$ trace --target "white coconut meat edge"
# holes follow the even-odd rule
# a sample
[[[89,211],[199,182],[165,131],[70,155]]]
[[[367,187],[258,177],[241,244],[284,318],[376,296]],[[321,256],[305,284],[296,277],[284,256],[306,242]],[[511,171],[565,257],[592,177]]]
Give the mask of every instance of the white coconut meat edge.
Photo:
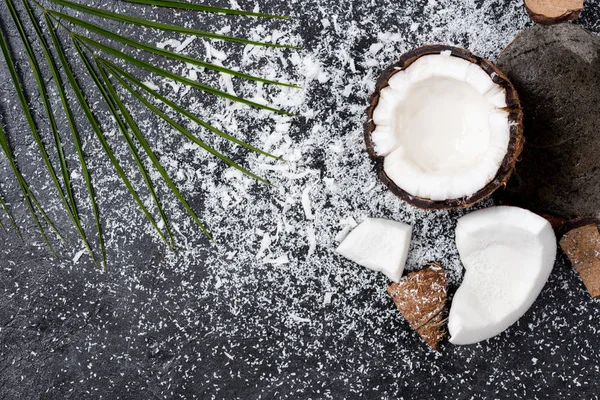
[[[456,244],[466,272],[462,283],[454,296],[450,310],[448,327],[450,335],[450,342],[457,345],[471,344],[488,339],[502,332],[512,325],[531,307],[547,281],[553,267],[557,250],[555,234],[549,222],[543,218],[527,210],[515,207],[502,206],[476,211],[459,219],[456,230]]]
[[[349,233],[336,250],[336,252],[348,259],[366,268],[383,273],[392,281],[398,282],[402,276],[408,253],[412,232],[412,227],[401,222],[377,218],[367,218]]]
[[[480,66],[458,57],[451,56],[450,50],[439,54],[427,55],[419,58],[407,68],[394,74],[388,81],[389,85],[381,90],[378,103],[373,112],[374,129],[371,136],[376,154],[384,157],[384,171],[393,182],[411,195],[437,201],[460,198],[472,195],[493,180],[507,152],[510,136],[509,114],[506,110],[506,90],[492,80]]]

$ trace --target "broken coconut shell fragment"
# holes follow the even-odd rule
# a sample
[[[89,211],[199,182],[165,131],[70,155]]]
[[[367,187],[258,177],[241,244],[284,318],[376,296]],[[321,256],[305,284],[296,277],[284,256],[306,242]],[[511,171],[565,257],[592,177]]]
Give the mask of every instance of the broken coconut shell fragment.
[[[574,20],[578,18],[584,5],[584,0],[524,0],[524,4],[528,14],[534,22],[547,25],[560,23],[565,21]]]
[[[594,218],[586,218],[571,222],[565,226],[566,233],[562,237],[559,242],[561,248],[566,255],[581,278],[591,297],[600,297],[600,232],[598,228],[598,220]]]
[[[517,205],[537,212],[550,214],[570,219],[581,217],[597,217],[600,209],[600,37],[572,23],[548,26],[537,25],[518,34],[497,59],[497,63],[507,75],[519,93],[524,108],[525,145],[520,161],[505,190],[496,193],[495,197],[504,204]]]
[[[523,147],[522,112],[517,92],[502,72],[490,62],[474,55],[467,50],[443,45],[427,45],[405,53],[379,77],[367,111],[367,120],[364,127],[364,138],[369,155],[375,159],[382,182],[395,194],[412,205],[425,209],[466,208],[489,196],[509,179]]]
[[[433,263],[418,271],[411,272],[397,283],[390,285],[387,290],[399,310],[412,327],[427,344],[437,351],[439,350],[439,343],[446,334],[444,327],[445,319],[445,308],[447,297],[446,275],[444,270],[439,263]]]

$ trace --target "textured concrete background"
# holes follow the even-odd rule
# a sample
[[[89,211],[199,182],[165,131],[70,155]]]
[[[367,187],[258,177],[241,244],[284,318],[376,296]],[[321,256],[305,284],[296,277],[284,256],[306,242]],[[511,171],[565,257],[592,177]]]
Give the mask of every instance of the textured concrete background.
[[[184,229],[183,251],[171,254],[146,226],[104,158],[91,161],[107,232],[110,273],[99,273],[84,254],[78,263],[72,262],[78,239],[55,201],[48,210],[67,237],[67,245],[57,245],[62,260],[53,259],[41,242],[4,161],[0,156],[0,188],[22,228],[26,241],[19,241],[13,233],[0,232],[0,399],[235,399],[408,398],[415,399],[526,398],[598,398],[600,375],[600,303],[591,300],[561,254],[548,284],[530,311],[513,327],[496,338],[476,346],[454,347],[445,342],[439,355],[428,350],[410,330],[385,294],[386,279],[345,264],[319,241],[314,262],[284,271],[243,257],[246,247],[259,245],[235,231],[270,227],[272,216],[266,207],[252,207],[273,194],[266,188],[252,186],[250,204],[234,207],[224,222],[213,221],[211,228],[220,233],[218,250],[195,229]],[[260,3],[261,9],[295,15],[294,34],[299,35],[306,52],[317,54],[322,62],[336,65],[336,49],[349,49],[351,57],[364,61],[370,45],[378,40],[378,32],[392,31],[407,39],[395,49],[387,49],[378,64],[357,63],[356,75],[376,74],[401,51],[431,41],[443,41],[469,48],[492,59],[516,31],[529,25],[518,1],[397,1],[319,0],[282,2],[271,0]],[[0,113],[24,172],[42,201],[52,197],[41,162],[33,156],[34,146],[12,90],[4,65],[0,62]],[[429,229],[423,215],[381,202],[371,206],[371,214],[396,218],[417,215],[416,228],[430,232],[427,236],[429,246],[452,237],[452,222],[439,229]],[[330,135],[347,136],[359,144],[361,111],[366,103],[368,88],[350,96],[355,109],[345,109],[342,116],[347,121],[328,130]],[[330,83],[313,86],[307,100],[322,122],[338,114],[341,105],[318,101],[330,97]],[[445,8],[458,11],[457,20],[485,12],[485,28],[461,32],[464,25],[447,23],[453,16],[438,18]],[[306,157],[305,166],[325,173],[330,160],[326,148],[315,148]],[[306,141],[315,123],[308,117],[292,121],[293,139]],[[600,33],[600,6],[591,3],[579,23]],[[194,209],[202,210],[209,201],[203,191],[192,188],[184,191]],[[220,22],[177,13],[177,18],[199,27],[218,28]],[[362,147],[341,171],[369,169]],[[4,4],[0,4],[1,27],[16,47],[15,34]],[[242,34],[258,22],[228,19],[234,33]],[[307,249],[290,240],[287,250],[293,260],[303,257]],[[345,27],[350,27],[358,20],[362,37],[349,43]],[[207,164],[182,152],[178,159],[200,170]],[[261,121],[251,114],[240,117],[250,133]],[[165,140],[151,122],[147,132],[153,144]],[[89,208],[82,205],[85,227],[94,232]],[[323,29],[322,19],[336,20],[342,30]],[[119,1],[88,1],[99,6],[124,7]],[[322,294],[334,287],[332,304],[323,304]],[[286,309],[310,318],[309,322],[288,317]],[[121,32],[143,37],[149,32],[127,28]],[[91,140],[86,150],[89,155],[98,154],[98,146]],[[130,6],[129,12],[149,16],[149,10]],[[352,193],[358,203],[377,195]],[[461,213],[443,213],[437,217],[453,220]],[[86,198],[81,183],[75,186],[80,199]],[[254,2],[239,2],[243,8],[252,9]],[[98,104],[101,122],[109,121]],[[274,21],[266,27],[286,26]],[[41,107],[35,114],[43,121]],[[286,75],[295,78],[294,67]],[[387,196],[380,187],[375,194]],[[331,201],[321,202],[326,209]]]

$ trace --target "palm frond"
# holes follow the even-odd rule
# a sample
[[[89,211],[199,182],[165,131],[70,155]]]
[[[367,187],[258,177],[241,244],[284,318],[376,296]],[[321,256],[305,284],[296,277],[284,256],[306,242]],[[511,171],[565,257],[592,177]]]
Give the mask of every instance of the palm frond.
[[[293,88],[300,88],[295,85],[267,79],[237,71],[221,66],[178,53],[140,42],[110,31],[99,26],[61,12],[48,10],[48,13],[56,17],[67,21],[108,38],[130,46],[134,48],[152,53],[174,60],[194,65],[241,78],[253,81]]]
[[[134,76],[110,61],[103,59],[102,61],[114,71],[135,85],[140,89],[148,93],[153,97],[194,122],[213,133],[225,139],[257,153],[280,161],[284,161],[283,159],[242,141],[214,127],[184,108],[180,106],[146,85]]]
[[[68,167],[67,166],[62,143],[52,108],[50,104],[49,98],[45,82],[40,71],[40,67],[28,37],[25,32],[22,21],[16,10],[13,0],[5,0],[13,21],[17,28],[18,33],[28,58],[37,86],[51,129],[54,140],[55,148],[58,155],[61,172],[65,185],[67,193],[71,203],[66,198],[45,146],[40,135],[26,100],[24,92],[14,69],[9,68],[13,82],[17,91],[20,103],[29,125],[35,141],[64,207],[73,223],[85,246],[95,262],[93,252],[82,227],[75,203],[74,197],[71,186]]]
[[[21,173],[15,162],[2,125],[0,123],[0,146],[8,160],[14,175],[18,183],[23,196],[23,198],[36,225],[44,241],[53,255],[57,257],[57,256],[52,246],[47,237],[43,227],[35,210],[36,206],[42,214],[47,223],[55,230],[54,226],[40,206]],[[4,51],[4,43],[5,45],[3,34],[0,34],[0,45]]]
[[[289,19],[289,17],[285,16],[276,15],[254,12],[209,6],[171,0],[123,0],[127,2],[148,5],[161,7],[183,9],[204,12],[219,13],[233,15],[280,19]]]
[[[122,14],[76,3],[65,0],[49,0],[56,4],[65,6],[72,9],[84,12],[91,15],[120,22],[167,31],[188,35],[203,37],[208,39],[221,40],[242,44],[269,47],[296,49],[299,47],[287,45],[255,41],[242,38],[224,35],[165,23],[148,20],[142,18],[130,16]]]
[[[146,99],[138,92],[117,75],[113,74],[114,77],[118,80],[121,85],[148,108],[154,113],[187,138],[194,143],[211,154],[220,159],[230,166],[255,179],[268,185],[272,186],[270,182],[239,165],[229,158],[211,147],[190,132],[171,118],[165,113]]]
[[[101,257],[103,265],[106,269],[106,254],[98,208],[95,198],[95,192],[84,154],[80,136],[75,121],[72,110],[65,91],[63,81],[42,30],[27,0],[22,0],[23,5],[27,12],[29,20],[34,28],[37,37],[45,57],[46,62],[50,69],[54,83],[59,95],[63,109],[66,115],[74,146],[76,150],[81,169],[86,185],[91,207],[93,212],[101,249]],[[76,204],[68,174],[64,178],[71,202],[72,206],[76,211]],[[55,37],[52,36],[54,46],[60,45],[58,41],[54,41]],[[64,53],[59,52],[59,57]],[[95,259],[92,251],[92,259]]]
[[[36,207],[47,223],[62,240],[62,237],[33,194],[20,171],[15,161],[6,136],[4,130],[0,124],[0,145],[7,158],[20,187],[26,203],[35,222],[44,240],[53,254],[56,255],[50,243],[35,211]],[[30,127],[38,133],[30,111],[13,62],[10,53],[4,32],[0,29],[0,47],[23,110]]]
[[[173,193],[184,207],[196,223],[212,241],[212,238],[210,234],[183,196],[166,171],[153,151],[133,118],[119,97],[112,83],[106,73],[107,65],[96,59],[97,65],[102,74],[105,83],[122,114],[131,128],[137,141],[138,141],[155,167],[169,187]]]
[[[139,196],[134,190],[130,189],[131,193],[138,204],[140,206],[159,235],[169,247],[174,248],[174,239],[171,232],[168,221],[157,195],[153,184],[134,144],[128,132],[128,128],[116,108],[114,100],[104,87],[98,75],[86,57],[79,43],[73,37],[73,43],[81,60],[82,60],[85,66],[108,106],[111,114],[117,123],[118,127],[126,141],[129,149],[146,183],[148,189],[158,209],[171,241],[167,240],[162,231],[158,226],[155,220],[143,204]],[[129,189],[131,185],[125,182]],[[118,167],[121,171],[123,167]]]
[[[84,19],[81,15],[164,31],[242,44],[280,48],[298,48],[294,46],[255,41],[239,37],[229,36],[130,16],[66,0],[45,0],[50,3],[80,12],[79,17],[41,5],[41,0],[21,0],[30,24],[35,32],[36,43],[26,34],[27,25],[20,15],[13,0],[6,0],[11,19],[17,31],[21,46],[25,51],[48,122],[53,141],[53,151],[57,157],[60,174],[57,174],[43,138],[31,111],[32,105],[20,80],[6,36],[0,28],[0,46],[22,110],[39,152],[64,208],[94,262],[95,258],[81,221],[62,139],[42,68],[34,50],[34,42],[41,48],[68,123],[79,166],[83,174],[101,249],[103,268],[107,268],[105,240],[94,186],[84,151],[84,146],[67,92],[70,88],[85,119],[117,174],[160,238],[171,248],[175,248],[175,241],[167,215],[142,156],[146,157],[157,171],[168,188],[202,231],[212,240],[211,235],[170,177],[135,120],[120,94],[117,85],[181,135],[229,166],[260,182],[271,185],[268,181],[238,164],[229,157],[210,146],[154,104],[152,100],[157,101],[211,133],[251,151],[277,160],[281,159],[218,129],[175,102],[146,85],[126,68],[115,63],[109,57],[167,79],[175,81],[210,95],[283,115],[295,116],[289,112],[228,93],[207,84],[173,73],[142,57],[132,55],[87,35],[92,33],[109,40],[123,44],[134,50],[161,57],[167,60],[185,63],[250,81],[291,88],[299,86],[249,74],[145,43],[114,32]],[[145,204],[121,165],[93,110],[92,103],[84,91],[80,80],[90,80],[100,94],[128,149],[163,224],[162,228]],[[0,124],[0,144],[19,186],[24,201],[41,235],[52,253],[56,255],[42,224],[42,220],[62,239],[61,235],[42,207],[20,171],[3,128]],[[271,14],[230,9],[170,0],[124,0],[135,4],[201,12],[227,14],[239,17],[288,18]],[[66,54],[71,53],[59,38],[58,29],[62,29],[69,35],[78,60],[83,64],[85,73],[77,74]],[[19,230],[4,200],[0,196],[0,206],[7,214],[19,236]],[[30,3],[32,3],[42,12],[45,25],[41,25]],[[75,26],[87,33],[73,32],[69,26]],[[0,229],[6,228],[0,219]],[[63,75],[68,85],[64,86]]]
[[[231,94],[174,73],[162,68],[153,65],[149,63],[138,59],[124,52],[84,36],[76,34],[72,34],[77,38],[86,43],[113,56],[121,59],[131,64],[161,76],[213,95],[261,109],[274,112],[280,114],[290,116],[295,116],[288,112],[268,106],[243,98]]]
[[[61,60],[62,65],[67,75],[70,84],[77,97],[80,106],[83,110],[86,117],[105,152],[120,178],[125,185],[139,207],[143,212],[159,234],[163,240],[167,241],[155,220],[145,206],[120,164],[108,142],[100,126],[96,120],[79,84],[75,78],[72,70],[65,56],[60,44],[57,44],[55,47],[58,52],[62,53]],[[58,43],[58,39],[56,35],[55,28],[50,20],[46,19],[55,43]]]

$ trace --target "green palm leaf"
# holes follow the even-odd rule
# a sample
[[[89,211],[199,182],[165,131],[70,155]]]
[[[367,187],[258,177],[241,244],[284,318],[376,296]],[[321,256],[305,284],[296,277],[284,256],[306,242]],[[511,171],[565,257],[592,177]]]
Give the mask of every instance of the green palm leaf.
[[[194,143],[211,154],[215,156],[234,168],[253,178],[266,184],[271,185],[269,182],[241,166],[219,152],[209,146],[171,118],[165,113],[155,106],[136,91],[122,79],[117,75],[113,74],[113,75],[125,89],[126,89],[135,97],[147,107],[155,114],[181,133],[187,138]]]
[[[121,132],[127,143],[129,149],[146,183],[148,189],[158,209],[162,219],[165,224],[167,232],[170,238],[171,242],[166,238],[154,219],[146,209],[141,200],[135,191],[130,190],[135,200],[142,209],[159,235],[169,247],[173,248],[174,242],[167,218],[159,200],[158,200],[154,186],[151,180],[135,146],[128,132],[128,129],[120,114],[118,112],[114,100],[104,87],[98,75],[84,54],[82,49],[79,44],[74,39],[74,45],[80,58],[86,67],[96,86],[100,91],[105,101]],[[120,166],[115,165],[116,169],[123,171]],[[129,189],[131,185],[125,182]]]
[[[8,208],[8,207],[5,201],[2,196],[1,194],[0,197],[0,205],[7,215],[12,224],[21,240],[23,239],[20,231],[12,214]],[[0,221],[0,225],[3,230],[6,231],[6,227],[3,225],[2,221]]]
[[[122,114],[131,128],[136,138],[158,171],[173,193],[188,212],[193,219],[208,237],[212,239],[212,237],[178,189],[152,150],[138,126],[119,97],[112,83],[109,79],[105,72],[106,64],[97,59],[97,64],[101,72],[105,83],[118,106]]]
[[[110,61],[103,59],[103,63],[107,65],[111,69],[135,85],[140,89],[148,93],[156,99],[188,118],[200,126],[223,138],[257,153],[282,161],[283,159],[244,142],[218,129],[199,118],[187,110],[177,105],[177,104],[146,85],[134,76]]]
[[[51,129],[54,140],[55,148],[59,159],[62,176],[65,183],[66,190],[71,203],[66,198],[39,132],[25,98],[24,93],[14,70],[9,68],[14,83],[18,93],[20,102],[39,150],[64,207],[73,223],[84,244],[95,263],[95,261],[92,250],[82,227],[75,203],[75,201],[71,186],[68,167],[67,166],[62,143],[52,108],[50,104],[49,98],[45,83],[40,71],[40,67],[28,38],[25,32],[23,25],[12,0],[6,0],[12,19],[16,26],[22,43],[26,51],[28,58],[37,86]]]
[[[170,8],[184,9],[205,12],[221,13],[224,14],[256,17],[282,19],[290,19],[286,16],[283,16],[238,10],[194,4],[195,3],[182,2],[171,0],[124,0],[127,2]]]
[[[210,39],[221,40],[242,44],[280,48],[284,48],[297,49],[297,46],[284,45],[254,41],[242,38],[218,34],[185,27],[153,21],[121,14],[64,0],[49,0],[56,4],[65,6],[72,9],[84,12],[91,15],[130,24],[167,31],[202,37]]]
[[[134,56],[88,36],[92,33],[127,46],[132,49],[175,61],[197,66],[251,81],[294,88],[298,86],[248,74],[151,45],[119,34],[83,19],[82,15],[165,31],[242,44],[284,48],[297,48],[293,46],[261,42],[133,17],[67,0],[46,0],[50,3],[80,12],[78,17],[44,6],[36,0],[21,0],[29,20],[23,20],[13,0],[5,0],[11,20],[17,31],[20,45],[25,52],[48,123],[52,146],[45,142],[42,133],[43,125],[38,125],[31,110],[33,106],[28,98],[14,62],[14,58],[3,30],[6,26],[3,20],[0,32],[0,46],[23,113],[50,178],[63,206],[94,262],[94,254],[81,221],[70,177],[70,172],[56,116],[57,110],[53,108],[48,87],[49,81],[55,86],[67,121],[81,171],[83,175],[97,230],[103,266],[107,268],[105,241],[94,187],[84,151],[84,140],[79,133],[67,92],[70,87],[88,124],[120,179],[161,239],[171,248],[175,248],[175,241],[168,218],[146,166],[143,157],[147,158],[160,175],[165,184],[202,231],[212,240],[211,235],[163,167],[119,93],[113,81],[142,104],[158,118],[166,122],[177,132],[223,162],[260,182],[270,185],[268,181],[235,162],[225,154],[214,149],[146,98],[142,93],[159,102],[212,133],[244,148],[275,159],[281,159],[220,130],[145,84],[137,77],[98,52],[162,77],[176,81],[205,93],[250,106],[284,115],[293,116],[289,112],[233,95],[206,84],[173,73],[142,57]],[[82,79],[93,82],[117,126],[133,160],[139,171],[164,228],[160,228],[151,210],[147,208],[116,156],[95,115],[90,96],[85,94],[81,83]],[[4,128],[0,124],[0,145],[18,184],[24,201],[42,237],[52,253],[56,255],[44,229],[42,221],[62,238],[20,171]],[[170,0],[124,0],[136,4],[199,12],[229,14],[239,17],[288,18],[271,14],[230,9]],[[66,54],[73,53],[59,39],[58,29],[62,29],[70,35],[72,45],[86,73],[77,74]],[[47,80],[34,50],[37,44],[41,49],[52,79]],[[6,213],[19,236],[20,231],[4,199],[0,195],[0,206]],[[43,14],[45,25],[41,25],[31,5],[35,5]],[[56,173],[50,153],[56,154],[60,173]],[[72,32],[66,23],[82,28],[88,33]],[[35,41],[27,34],[28,24],[35,30]],[[0,219],[0,230],[6,228]],[[63,75],[68,85],[64,85]]]
[[[56,17],[67,21],[113,40],[117,41],[135,48],[166,57],[175,60],[205,68],[224,73],[245,79],[263,83],[277,85],[294,88],[299,88],[298,86],[267,79],[232,70],[215,64],[206,62],[201,60],[140,42],[112,32],[99,26],[69,15],[59,12],[48,10],[48,13]]]
[[[248,105],[254,107],[270,111],[284,115],[295,116],[291,113],[242,98],[214,88],[210,86],[193,80],[171,72],[167,70],[138,59],[121,51],[92,39],[76,34],[72,34],[77,38],[90,45],[111,55],[121,59],[131,64],[147,70],[161,76],[214,95],[230,100]]]
[[[101,251],[101,257],[104,268],[106,268],[106,253],[98,208],[95,198],[95,192],[84,154],[80,136],[75,121],[64,87],[63,81],[42,30],[27,0],[22,0],[23,5],[26,10],[44,54],[47,64],[50,69],[54,83],[59,95],[63,109],[67,117],[69,127],[80,165],[85,182],[98,234]],[[71,198],[71,203],[76,211],[76,205],[70,182],[67,175],[65,178],[65,185]],[[53,29],[50,32],[54,46],[61,46],[53,34]],[[59,57],[63,56],[63,52],[58,52]],[[66,63],[66,59],[61,58],[61,62]],[[92,260],[94,258],[92,251]],[[47,26],[51,29],[50,25]]]

